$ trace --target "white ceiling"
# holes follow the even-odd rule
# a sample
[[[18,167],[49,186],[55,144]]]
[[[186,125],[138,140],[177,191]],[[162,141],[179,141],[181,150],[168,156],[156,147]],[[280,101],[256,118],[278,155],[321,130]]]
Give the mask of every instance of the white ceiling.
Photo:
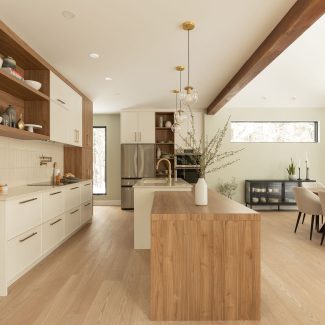
[[[325,44],[324,40],[325,30],[325,15],[315,23],[299,38],[289,47],[227,104],[228,107],[281,108],[293,107],[300,108],[325,107]]]
[[[200,99],[196,108],[206,108],[215,96],[225,85],[281,19],[295,2],[295,0],[203,0],[166,0],[162,1],[148,0],[95,0],[91,1],[69,0],[46,1],[42,0],[0,0],[0,18],[50,63],[93,100],[96,113],[116,112],[126,108],[171,108],[174,104],[174,97],[169,91],[178,86],[178,74],[172,69],[177,65],[186,63],[186,33],[179,27],[184,20],[194,20],[198,26],[191,34],[191,59],[192,85],[198,89]],[[64,9],[71,11],[77,16],[73,19],[67,20],[60,14]],[[87,55],[92,52],[100,53],[100,59],[92,60]],[[104,81],[105,76],[111,77],[113,81]]]

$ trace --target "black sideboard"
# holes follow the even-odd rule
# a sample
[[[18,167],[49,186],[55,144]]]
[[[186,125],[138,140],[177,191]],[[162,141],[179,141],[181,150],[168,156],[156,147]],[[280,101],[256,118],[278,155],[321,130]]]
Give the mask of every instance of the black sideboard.
[[[245,198],[246,206],[250,205],[251,209],[254,206],[276,206],[279,211],[281,206],[292,206],[296,205],[293,189],[295,187],[301,187],[303,182],[315,182],[315,180],[245,180]]]

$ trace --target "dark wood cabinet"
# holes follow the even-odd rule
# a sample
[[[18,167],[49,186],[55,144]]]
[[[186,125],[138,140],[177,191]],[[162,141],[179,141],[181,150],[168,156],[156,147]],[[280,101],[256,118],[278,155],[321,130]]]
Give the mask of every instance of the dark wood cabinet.
[[[254,206],[276,206],[279,211],[281,206],[292,206],[296,205],[293,188],[302,186],[302,182],[315,182],[315,180],[250,180],[245,180],[245,199],[246,207],[248,204],[251,208]]]

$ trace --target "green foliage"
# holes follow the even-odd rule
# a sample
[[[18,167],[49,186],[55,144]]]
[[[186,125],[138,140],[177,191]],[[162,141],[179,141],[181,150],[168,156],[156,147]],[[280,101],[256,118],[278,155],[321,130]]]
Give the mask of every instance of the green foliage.
[[[289,175],[295,175],[296,169],[296,165],[294,163],[292,158],[291,157],[291,162],[287,168],[286,169]]]
[[[238,185],[235,177],[233,177],[231,181],[225,182],[221,182],[218,186],[217,188],[220,193],[225,196],[231,199],[235,193],[238,187]]]

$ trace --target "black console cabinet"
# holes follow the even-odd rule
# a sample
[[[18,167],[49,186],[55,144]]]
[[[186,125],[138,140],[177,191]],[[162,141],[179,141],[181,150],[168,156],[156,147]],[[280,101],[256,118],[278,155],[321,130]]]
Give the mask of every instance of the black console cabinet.
[[[302,184],[302,182],[315,182],[315,180],[301,180],[297,181],[287,180],[245,180],[245,197],[246,207],[248,204],[251,208],[254,206],[276,206],[279,211],[281,206],[291,206],[296,204],[293,191],[293,187],[300,187]]]

